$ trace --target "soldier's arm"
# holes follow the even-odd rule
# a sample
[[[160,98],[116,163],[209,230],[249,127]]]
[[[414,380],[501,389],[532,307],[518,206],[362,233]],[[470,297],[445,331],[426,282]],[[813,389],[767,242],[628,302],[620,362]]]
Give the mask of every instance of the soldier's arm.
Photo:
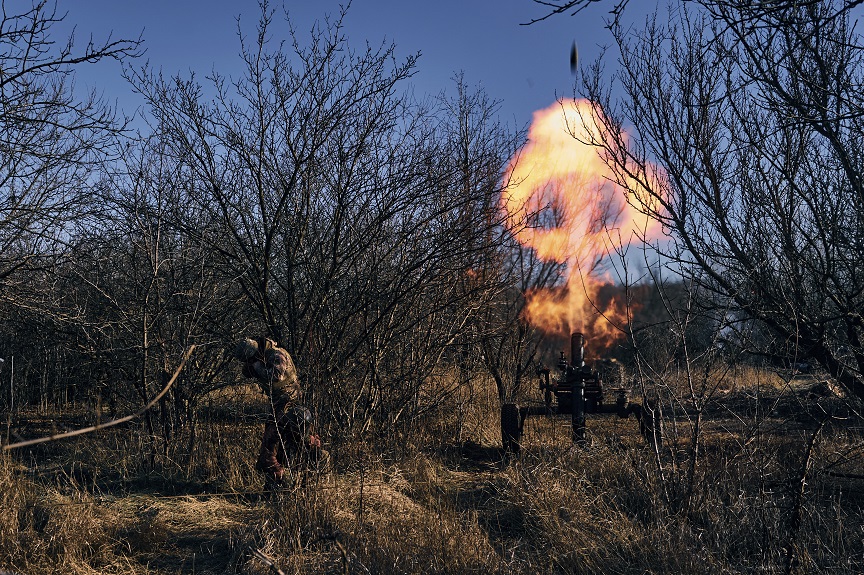
[[[256,377],[261,381],[266,383],[271,381],[273,375],[273,371],[266,366],[263,361],[257,360],[252,365],[252,369]]]

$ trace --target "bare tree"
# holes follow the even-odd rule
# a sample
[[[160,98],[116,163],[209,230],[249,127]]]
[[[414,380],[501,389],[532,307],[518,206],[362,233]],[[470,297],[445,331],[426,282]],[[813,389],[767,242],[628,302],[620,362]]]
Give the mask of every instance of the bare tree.
[[[738,24],[753,23],[752,17],[760,18],[768,16],[783,18],[783,14],[791,8],[815,7],[823,2],[823,0],[781,0],[754,2],[747,0],[683,0],[689,2],[702,5],[720,19],[727,19],[730,15]],[[570,0],[561,1],[541,0],[531,0],[536,4],[543,6],[547,9],[547,13],[540,17],[533,18],[523,25],[530,25],[540,22],[557,15],[569,13],[573,16],[577,15],[590,6],[596,4],[607,3],[610,8],[609,13],[612,17],[610,26],[618,25],[630,0]],[[849,10],[864,3],[862,0],[849,0],[840,4],[834,13],[834,17],[840,16]]]
[[[560,281],[564,264],[540,260],[533,249],[520,245],[511,235],[502,250],[504,254],[498,263],[496,273],[500,275],[503,286],[498,295],[483,310],[483,323],[486,328],[480,341],[480,347],[484,366],[495,382],[499,398],[502,402],[515,400],[523,389],[525,380],[535,374],[537,366],[541,361],[540,347],[544,340],[543,332],[528,322],[524,316],[526,294],[536,289],[549,288]]]
[[[121,156],[103,176],[98,185],[102,208],[99,222],[74,238],[74,262],[65,269],[68,284],[62,290],[83,309],[75,324],[79,347],[112,366],[114,385],[100,390],[107,394],[123,394],[125,386],[134,391],[139,403],[152,395],[154,386],[163,385],[177,356],[186,345],[201,345],[199,353],[160,404],[162,436],[167,446],[174,431],[193,421],[194,405],[201,396],[223,383],[217,377],[227,364],[225,349],[232,341],[241,313],[232,306],[231,291],[216,272],[212,250],[192,240],[172,223],[191,219],[176,187],[178,165],[164,150],[164,143],[154,137],[126,147]],[[144,421],[152,434],[151,416],[146,414]],[[92,383],[100,387],[107,383],[101,378]]]
[[[70,350],[51,344],[56,335],[67,330],[77,311],[54,289],[58,285],[57,270],[65,266],[71,236],[86,223],[94,205],[91,186],[100,164],[116,154],[119,137],[123,132],[125,120],[93,93],[82,95],[74,86],[75,73],[81,66],[109,59],[122,61],[140,54],[141,40],[116,39],[77,41],[74,36],[56,41],[57,29],[65,17],[51,1],[0,3],[0,300],[3,346],[7,353],[17,353],[20,378],[16,377],[14,393],[26,402],[37,400],[45,407],[50,396],[65,397],[77,385],[64,378],[65,387],[59,386],[60,372],[86,374],[87,370],[70,359]]]
[[[82,100],[74,93],[74,70],[81,65],[107,59],[123,60],[139,53],[141,40],[108,39],[98,44],[91,38],[82,49],[76,49],[74,36],[63,44],[56,44],[51,36],[52,30],[64,18],[48,0],[41,0],[18,12],[10,12],[8,3],[3,3],[0,24],[0,283],[4,298],[14,298],[12,284],[18,271],[40,265],[45,257],[56,254],[69,231],[68,224],[80,216],[88,200],[87,181],[94,167],[109,155],[123,126],[114,113],[92,93]]]
[[[370,48],[361,54],[341,50],[346,45],[340,21],[316,31],[307,49],[295,37],[293,58],[282,51],[269,51],[267,36],[273,14],[266,6],[257,37],[251,46],[243,38],[242,55],[246,68],[244,77],[232,81],[217,75],[211,79],[216,98],[208,103],[195,79],[166,80],[145,70],[134,74],[131,79],[150,100],[157,129],[172,147],[170,151],[185,171],[179,184],[185,192],[185,199],[204,213],[186,231],[207,239],[222,256],[224,264],[271,334],[286,341],[291,351],[302,352],[310,335],[296,324],[309,300],[298,303],[297,283],[318,283],[326,278],[294,277],[309,254],[301,252],[307,241],[326,243],[325,233],[340,233],[346,219],[354,215],[348,209],[358,209],[348,191],[321,202],[321,193],[339,194],[343,189],[321,189],[328,180],[350,179],[353,170],[367,162],[386,128],[399,121],[403,105],[393,96],[397,83],[411,75],[414,57],[388,71],[394,47]],[[310,230],[308,222],[319,216],[331,220],[333,229]],[[313,239],[304,236],[311,231],[319,235]],[[330,265],[344,265],[345,261],[332,261]],[[282,297],[273,299],[274,290]]]
[[[850,21],[850,3],[820,2],[758,4],[704,1],[700,5],[680,3],[671,10],[668,25],[653,16],[639,33],[612,26],[621,55],[618,78],[627,98],[615,105],[598,66],[589,72],[584,87],[593,104],[593,118],[606,128],[594,142],[630,194],[630,201],[662,223],[671,242],[660,250],[677,274],[687,279],[701,309],[713,316],[719,329],[745,343],[747,351],[779,356],[787,363],[813,361],[822,367],[859,405],[864,396],[864,354],[862,348],[862,243],[864,236],[862,181],[862,45]],[[724,361],[698,355],[716,352],[716,346],[683,349],[684,387],[676,392],[690,424],[691,442],[683,485],[686,504],[698,489],[694,481],[702,455],[699,428],[720,374],[700,377],[700,365],[723,367]],[[787,529],[770,542],[791,574],[801,556],[802,516],[820,434],[832,415],[831,409],[818,413],[800,445],[801,465],[788,473],[794,488],[784,494],[793,502]],[[761,435],[758,424],[744,432],[754,439]],[[652,375],[647,380],[653,385],[666,383]]]
[[[772,332],[777,348],[821,364],[848,392],[864,399],[861,305],[862,202],[861,111],[862,49],[841,6],[828,2],[767,12],[716,4],[715,15],[681,10],[668,27],[651,20],[642,36],[634,37],[620,28],[613,29],[622,54],[620,79],[628,100],[616,109],[595,74],[586,86],[598,120],[606,126],[604,141],[597,142],[625,186],[630,181],[631,199],[662,222],[680,244],[680,252],[667,254],[704,289],[728,299],[730,312],[757,319]],[[621,127],[632,124],[635,138],[628,141]],[[662,175],[651,161],[660,163]]]
[[[315,28],[306,44],[292,34],[290,51],[270,43],[268,30],[274,15],[265,4],[256,39],[241,38],[245,75],[232,81],[215,74],[210,80],[211,100],[194,78],[167,80],[147,70],[130,72],[132,82],[149,98],[156,133],[175,166],[179,203],[190,207],[174,224],[188,239],[213,251],[213,266],[251,318],[247,329],[270,333],[294,355],[312,396],[342,428],[368,429],[374,424],[408,420],[421,409],[419,388],[439,375],[444,358],[477,311],[488,283],[463,281],[489,243],[489,231],[497,226],[495,193],[504,156],[473,122],[489,123],[489,112],[466,111],[462,117],[451,107],[416,102],[400,89],[413,74],[416,56],[397,62],[392,44],[353,51],[342,30],[343,14]]]

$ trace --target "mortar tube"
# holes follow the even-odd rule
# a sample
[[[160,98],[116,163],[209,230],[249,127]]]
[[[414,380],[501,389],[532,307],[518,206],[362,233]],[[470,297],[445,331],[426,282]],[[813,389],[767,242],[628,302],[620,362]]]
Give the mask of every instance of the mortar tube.
[[[585,342],[583,334],[579,332],[574,332],[571,336],[571,365],[576,368],[580,368],[584,366],[584,342]]]

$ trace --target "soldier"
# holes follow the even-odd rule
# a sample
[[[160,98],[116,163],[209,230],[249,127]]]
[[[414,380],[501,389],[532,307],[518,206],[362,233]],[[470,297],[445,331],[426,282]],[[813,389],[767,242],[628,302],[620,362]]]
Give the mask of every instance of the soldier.
[[[255,468],[265,474],[265,492],[269,492],[284,484],[285,467],[289,459],[307,451],[310,460],[317,461],[322,460],[326,454],[321,448],[320,438],[312,432],[312,416],[308,409],[299,404],[301,397],[300,385],[295,366],[287,351],[277,346],[273,340],[263,337],[256,340],[246,339],[237,343],[234,354],[243,364],[242,372],[244,376],[256,378],[265,394],[270,398],[272,410],[265,427],[258,459]]]

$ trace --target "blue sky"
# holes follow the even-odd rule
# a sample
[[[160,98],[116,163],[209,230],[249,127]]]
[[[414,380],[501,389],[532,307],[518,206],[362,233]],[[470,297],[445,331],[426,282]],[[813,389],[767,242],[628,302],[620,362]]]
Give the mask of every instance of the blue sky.
[[[543,7],[529,0],[438,0],[430,3],[407,0],[353,0],[346,21],[346,33],[352,46],[394,41],[400,56],[421,52],[416,75],[412,81],[416,94],[435,94],[452,87],[451,76],[462,70],[469,84],[482,86],[490,97],[501,101],[501,120],[522,127],[530,121],[532,112],[552,104],[557,96],[573,95],[573,79],[569,67],[570,45],[576,40],[583,64],[597,57],[601,45],[612,43],[609,33],[603,26],[611,2],[591,6],[577,16],[560,15],[528,27],[519,24],[546,13]],[[169,75],[194,71],[201,78],[215,68],[225,76],[240,72],[236,16],[240,16],[242,29],[252,32],[260,14],[256,0],[125,0],[59,0],[59,11],[68,11],[66,25],[75,25],[77,42],[84,42],[92,33],[98,41],[111,33],[115,37],[137,37],[142,31],[147,54],[133,66],[147,63]],[[88,67],[79,74],[79,87],[94,87],[129,112],[141,103],[121,79],[119,64],[108,62]],[[285,0],[284,4],[301,38],[306,38],[313,23],[339,11],[338,0]],[[273,39],[287,38],[287,29],[282,18],[277,18]],[[655,3],[651,0],[637,0],[640,19]]]

